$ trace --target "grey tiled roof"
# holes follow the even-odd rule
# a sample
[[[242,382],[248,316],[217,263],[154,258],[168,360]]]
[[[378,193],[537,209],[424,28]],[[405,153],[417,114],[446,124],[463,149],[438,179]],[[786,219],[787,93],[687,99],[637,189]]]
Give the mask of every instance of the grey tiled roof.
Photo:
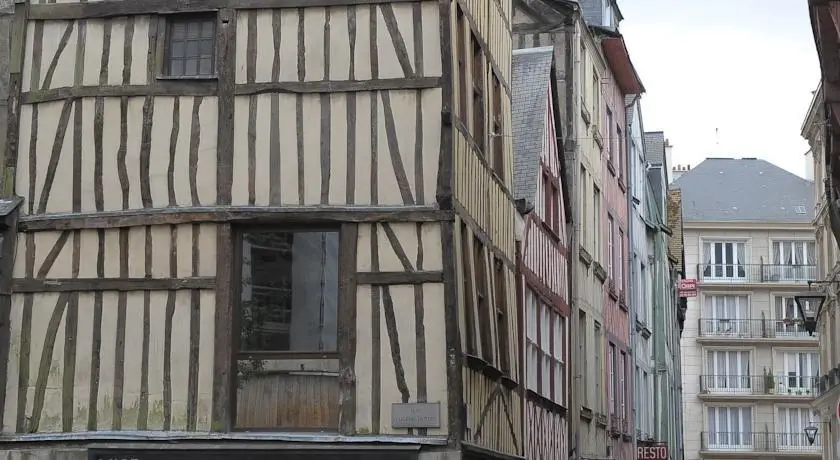
[[[671,184],[671,189],[680,189],[682,193],[683,216],[685,221],[752,221],[801,223],[810,222],[814,215],[814,183],[793,174],[764,160],[756,159],[708,158],[682,175]]]
[[[645,152],[646,160],[647,161],[654,165],[661,165],[664,163],[665,153],[665,141],[664,132],[660,131],[656,131],[654,132],[645,132],[644,135]]]
[[[553,46],[523,49],[513,51],[512,66],[512,116],[514,163],[514,195],[516,199],[524,199],[529,203],[533,203],[536,197],[540,155],[543,147],[546,111],[548,107],[548,97],[547,92],[550,84],[551,68],[553,60]]]

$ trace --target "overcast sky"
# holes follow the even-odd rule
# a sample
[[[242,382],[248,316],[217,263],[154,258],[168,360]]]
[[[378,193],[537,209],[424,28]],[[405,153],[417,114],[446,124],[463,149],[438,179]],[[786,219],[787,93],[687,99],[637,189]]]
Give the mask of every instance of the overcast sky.
[[[805,174],[804,154],[808,149],[807,142],[800,137],[801,126],[818,83],[820,70],[805,0],[619,0],[618,4],[625,18],[619,26],[625,37],[631,58],[647,90],[641,101],[645,131],[664,131],[673,146],[673,163],[696,165],[707,157],[759,157],[801,176]]]

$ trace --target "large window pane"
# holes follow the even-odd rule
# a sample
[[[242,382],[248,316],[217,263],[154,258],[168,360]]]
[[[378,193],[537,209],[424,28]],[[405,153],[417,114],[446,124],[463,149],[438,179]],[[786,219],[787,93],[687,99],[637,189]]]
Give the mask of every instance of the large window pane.
[[[337,352],[338,254],[338,232],[315,232],[257,231],[244,234],[242,244],[241,312],[240,321],[240,349],[244,351],[310,352]]]

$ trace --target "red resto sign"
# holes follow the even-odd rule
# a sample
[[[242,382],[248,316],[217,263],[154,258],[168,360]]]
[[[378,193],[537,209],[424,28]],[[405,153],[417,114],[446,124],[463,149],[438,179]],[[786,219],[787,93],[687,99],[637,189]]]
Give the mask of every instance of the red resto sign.
[[[668,446],[665,444],[655,444],[657,445],[641,446],[637,447],[637,460],[668,460],[669,458]]]
[[[689,297],[696,297],[698,292],[697,287],[697,279],[683,279],[678,281],[678,290],[679,296],[684,298]]]

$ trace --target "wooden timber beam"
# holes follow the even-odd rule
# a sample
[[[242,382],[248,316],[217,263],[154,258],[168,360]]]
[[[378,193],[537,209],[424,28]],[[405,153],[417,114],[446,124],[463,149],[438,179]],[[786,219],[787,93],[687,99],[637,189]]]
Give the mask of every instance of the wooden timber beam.
[[[411,285],[429,283],[442,283],[444,279],[442,271],[399,271],[395,272],[357,272],[357,284],[368,285]]]
[[[162,290],[215,289],[215,277],[187,277],[185,278],[84,278],[40,279],[23,278],[13,279],[11,285],[11,291],[15,293],[35,293],[79,291],[121,291]]]
[[[216,11],[222,9],[263,9],[319,7],[364,5],[388,3],[410,3],[418,0],[108,0],[96,2],[37,4],[30,5],[29,20],[67,20],[153,14],[163,14]]]
[[[454,219],[454,213],[426,206],[372,207],[367,206],[336,208],[304,206],[290,207],[236,206],[209,206],[209,207],[140,209],[120,211],[34,215],[20,217],[18,229],[25,232],[104,228],[114,228],[150,225],[169,225],[191,223],[223,223],[230,222],[262,224],[272,224],[364,222],[430,222],[449,221]]]
[[[161,79],[150,85],[120,85],[63,87],[31,91],[22,94],[22,103],[31,104],[63,100],[70,98],[95,97],[131,97],[154,96],[216,96],[218,92],[216,79],[182,81]],[[400,78],[354,81],[271,82],[238,84],[234,88],[234,94],[239,96],[269,93],[302,94],[319,94],[345,92],[430,89],[441,87],[441,77],[410,77]]]

